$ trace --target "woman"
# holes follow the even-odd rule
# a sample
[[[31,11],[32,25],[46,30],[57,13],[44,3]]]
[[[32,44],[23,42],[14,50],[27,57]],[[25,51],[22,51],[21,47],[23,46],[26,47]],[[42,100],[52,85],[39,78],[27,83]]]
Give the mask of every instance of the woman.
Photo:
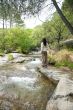
[[[42,60],[42,65],[43,67],[47,67],[48,62],[47,61],[47,56],[48,44],[46,38],[43,38],[41,44],[41,48]]]

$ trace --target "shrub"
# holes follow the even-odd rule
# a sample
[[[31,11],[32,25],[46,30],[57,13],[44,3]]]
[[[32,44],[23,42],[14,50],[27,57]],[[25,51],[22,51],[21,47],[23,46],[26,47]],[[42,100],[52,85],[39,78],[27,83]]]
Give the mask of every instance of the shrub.
[[[3,56],[4,54],[3,50],[0,49],[0,56]]]
[[[0,56],[3,56],[5,54],[1,53],[0,52]]]
[[[20,47],[19,46],[16,50],[16,52],[21,53],[22,51]]]
[[[31,35],[32,31],[31,29],[19,28],[12,28],[10,29],[6,29],[4,32],[4,37],[3,34],[0,33],[0,48],[3,50],[8,51],[5,53],[11,53],[12,51],[16,51],[17,49],[18,52],[22,52],[26,53],[30,52],[30,51],[33,46],[33,42],[34,42]],[[3,30],[0,31],[3,33]]]
[[[10,53],[8,55],[8,59],[9,61],[14,59],[13,55]]]

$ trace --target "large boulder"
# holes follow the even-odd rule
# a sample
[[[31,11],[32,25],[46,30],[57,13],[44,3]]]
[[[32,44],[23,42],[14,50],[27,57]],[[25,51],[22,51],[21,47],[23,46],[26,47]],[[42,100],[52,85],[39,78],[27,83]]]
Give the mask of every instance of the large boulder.
[[[63,43],[63,45],[64,45],[68,48],[73,48],[73,39],[67,39],[69,40],[65,40]]]
[[[59,82],[55,91],[53,95],[49,101],[48,101],[47,105],[46,110],[73,110],[73,81],[69,79],[65,78],[62,78]]]

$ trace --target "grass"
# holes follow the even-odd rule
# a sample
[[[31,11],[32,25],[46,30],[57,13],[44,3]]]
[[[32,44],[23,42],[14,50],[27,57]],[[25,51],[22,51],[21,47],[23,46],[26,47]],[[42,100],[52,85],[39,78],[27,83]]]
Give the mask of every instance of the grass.
[[[69,67],[67,68],[73,69],[73,62],[64,61],[62,62],[57,63],[56,61],[55,66],[58,67]]]
[[[73,56],[73,51],[70,51],[65,49],[63,50],[62,50],[54,54],[55,55],[49,54],[48,57],[49,64],[54,64],[54,66],[59,67],[67,67],[71,69],[73,69],[73,59],[70,58],[70,56]]]

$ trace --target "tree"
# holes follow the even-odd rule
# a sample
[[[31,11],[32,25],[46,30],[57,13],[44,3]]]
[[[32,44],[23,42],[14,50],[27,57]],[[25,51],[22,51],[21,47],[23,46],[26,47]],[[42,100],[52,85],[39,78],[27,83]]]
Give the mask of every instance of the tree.
[[[4,30],[2,29],[0,29],[0,49],[3,51],[10,52],[15,51],[27,53],[28,52],[32,49],[33,41],[31,37],[32,30],[31,29],[27,29],[19,27],[19,29],[17,26],[16,28],[6,29],[5,29],[5,34],[4,32],[5,35],[3,39],[3,32]],[[5,45],[4,43],[5,41]]]
[[[21,18],[21,14],[23,13],[20,13],[18,8],[20,7],[16,7],[19,5],[16,3],[20,3],[16,1],[18,0],[12,0],[14,1],[10,0],[0,0],[0,19],[2,19],[3,23],[3,30],[5,27],[5,22],[9,22],[10,26],[10,29],[13,25],[13,23],[17,23],[18,24],[19,23],[20,25],[20,21],[22,23],[23,22]]]
[[[57,4],[56,0],[52,0],[53,3],[56,8],[56,9],[60,16],[63,21],[71,33],[72,35],[73,33],[73,28],[69,21],[68,21],[62,12]]]
[[[56,44],[57,49],[60,50],[61,45],[61,41],[62,41],[64,37],[65,39],[66,34],[65,37],[63,34],[65,30],[66,26],[65,28],[64,22],[63,24],[62,21],[58,14],[56,13],[58,12],[55,12],[51,22],[52,22],[54,30],[55,30],[55,35],[54,40]]]
[[[34,13],[38,13],[42,8],[43,7],[43,3],[45,3],[46,2],[46,0],[41,0],[41,1],[40,0],[36,0],[36,1],[35,0],[34,1],[33,0],[28,0],[28,1],[26,0],[26,1],[20,0],[20,3],[21,3],[21,7],[24,7],[25,4],[25,8],[22,9],[22,11],[26,11],[24,9],[27,9],[27,12],[31,12],[33,15]],[[66,18],[60,9],[56,1],[56,0],[52,0],[52,1],[56,9],[57,9],[57,11],[59,14],[61,18],[71,33],[71,34],[73,34],[73,28],[71,24]],[[70,0],[72,2],[72,0]],[[68,1],[69,1],[69,0]],[[23,3],[23,4],[22,4]]]
[[[72,8],[73,8],[73,0],[65,0],[66,3]]]
[[[7,0],[3,1],[5,0],[0,0],[0,4],[1,3],[3,2],[7,7],[10,6],[10,7],[13,11],[14,15],[17,13],[20,13],[21,15],[25,15],[34,14],[32,15],[39,13],[42,9],[43,7],[44,9],[43,4],[46,4],[44,3],[48,0]],[[52,0],[52,1],[54,5],[57,10],[57,11],[59,14],[61,18],[71,33],[72,35],[73,33],[73,28],[71,24],[64,15],[60,9],[56,1],[57,0]],[[68,1],[70,0],[65,0],[69,3],[70,3],[71,6],[71,3],[73,3],[72,0],[69,1],[71,2]]]
[[[72,25],[73,27],[73,9],[72,5],[70,5],[67,1],[69,0],[65,0],[63,3],[62,8],[62,10],[65,15]]]

